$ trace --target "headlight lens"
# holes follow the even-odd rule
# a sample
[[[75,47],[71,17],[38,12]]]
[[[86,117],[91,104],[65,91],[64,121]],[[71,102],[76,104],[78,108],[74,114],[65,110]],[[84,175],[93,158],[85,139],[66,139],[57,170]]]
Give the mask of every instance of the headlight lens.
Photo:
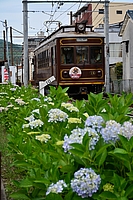
[[[62,77],[64,78],[68,78],[69,76],[69,71],[64,70],[62,73]]]

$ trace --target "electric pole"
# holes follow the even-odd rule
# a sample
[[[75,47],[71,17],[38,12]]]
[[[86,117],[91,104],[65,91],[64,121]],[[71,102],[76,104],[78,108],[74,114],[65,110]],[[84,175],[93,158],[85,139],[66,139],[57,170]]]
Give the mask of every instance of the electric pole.
[[[13,66],[14,65],[13,58],[13,48],[12,35],[12,27],[10,27],[10,45],[11,59],[11,65]]]
[[[9,54],[8,41],[8,33],[7,20],[5,20],[5,24],[6,38],[6,56],[7,62],[6,63],[6,67],[8,71],[8,79],[10,83],[10,73],[9,60]]]
[[[106,76],[105,77],[105,81],[106,93],[109,93],[110,92],[110,88],[109,84],[110,86],[109,82],[110,84],[109,69],[109,4],[108,0],[105,0],[105,9],[104,22],[104,26],[105,42],[105,72]]]
[[[24,74],[23,72],[24,77],[23,78],[24,82],[24,86],[27,86],[28,84],[28,17],[27,4],[27,0],[25,0],[23,3],[23,27],[24,41],[24,45],[23,43],[24,47]]]

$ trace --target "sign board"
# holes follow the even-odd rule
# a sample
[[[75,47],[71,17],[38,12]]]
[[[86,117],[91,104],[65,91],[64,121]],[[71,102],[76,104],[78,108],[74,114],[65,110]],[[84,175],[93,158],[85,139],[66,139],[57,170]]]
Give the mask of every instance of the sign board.
[[[15,71],[16,73],[16,66],[9,66],[10,76],[10,81],[12,84],[16,84]],[[6,66],[2,66],[2,73],[1,71],[2,75],[2,83],[7,82],[8,82],[9,77],[8,72],[8,70],[4,67]]]
[[[55,78],[56,77],[52,76],[45,81],[39,81],[39,87],[40,95],[41,93],[44,97],[44,90],[45,86],[49,85],[49,84],[55,80]]]
[[[4,69],[4,82],[7,82],[9,79],[8,71],[5,67]]]

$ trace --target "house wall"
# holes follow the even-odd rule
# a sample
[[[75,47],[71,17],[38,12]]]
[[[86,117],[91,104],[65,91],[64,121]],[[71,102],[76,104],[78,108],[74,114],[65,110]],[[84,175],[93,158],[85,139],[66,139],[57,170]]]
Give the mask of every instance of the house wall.
[[[117,28],[112,25],[113,26],[109,27],[109,50],[113,52],[113,51],[115,52],[111,54],[110,52],[109,62],[109,66],[110,65],[114,64],[118,62],[122,62],[122,52],[121,47],[117,53],[115,49],[111,49],[110,46],[110,44],[113,44],[115,48],[115,45],[117,45],[121,46],[122,38],[118,36],[118,35],[120,28],[121,27],[117,27]],[[104,33],[104,28],[97,28],[93,30],[95,31],[94,32]]]
[[[133,22],[132,20],[128,20],[127,25],[126,23],[126,27],[123,33],[122,39],[123,43],[123,83],[124,81],[123,86],[123,90],[129,92],[127,91],[132,91],[133,93],[133,38],[132,40],[133,36]],[[129,41],[128,48],[128,52],[126,52],[126,41]]]
[[[133,4],[131,3],[126,2],[124,3],[125,2],[114,3],[110,2],[109,5],[109,24],[111,24],[119,22],[124,20],[124,16],[125,16],[127,10],[133,10]],[[102,3],[96,4],[98,3],[92,3],[92,11],[95,11],[93,12],[92,13],[92,24],[94,27],[98,27],[99,24],[103,24],[104,22],[104,14],[99,14],[99,9],[104,9],[104,4]],[[119,11],[123,12],[121,14],[117,14],[118,10]]]

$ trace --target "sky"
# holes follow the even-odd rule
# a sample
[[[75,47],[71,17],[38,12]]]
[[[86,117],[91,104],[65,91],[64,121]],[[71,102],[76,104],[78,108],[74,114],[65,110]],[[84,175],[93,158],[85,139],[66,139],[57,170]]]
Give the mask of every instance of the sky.
[[[64,3],[63,5],[59,5],[61,4],[61,0],[59,0],[59,3],[28,3],[28,34],[29,36],[33,36],[37,35],[40,31],[44,31],[46,36],[48,34],[46,31],[48,28],[50,33],[58,27],[58,22],[59,22],[63,25],[70,24],[70,12],[71,10],[73,14],[74,13],[84,5],[85,5],[85,3],[81,4],[80,1],[77,3],[73,1],[73,3]],[[5,29],[5,20],[7,21],[8,33],[8,41],[10,41],[10,27],[12,27],[12,29],[13,43],[18,44],[22,44],[23,42],[23,34],[22,36],[23,30],[23,5],[22,0],[0,0],[0,39],[3,39],[3,32]],[[109,2],[129,2],[133,3],[133,0],[112,0]],[[50,26],[49,27],[51,19],[52,20],[54,21],[52,25]]]

